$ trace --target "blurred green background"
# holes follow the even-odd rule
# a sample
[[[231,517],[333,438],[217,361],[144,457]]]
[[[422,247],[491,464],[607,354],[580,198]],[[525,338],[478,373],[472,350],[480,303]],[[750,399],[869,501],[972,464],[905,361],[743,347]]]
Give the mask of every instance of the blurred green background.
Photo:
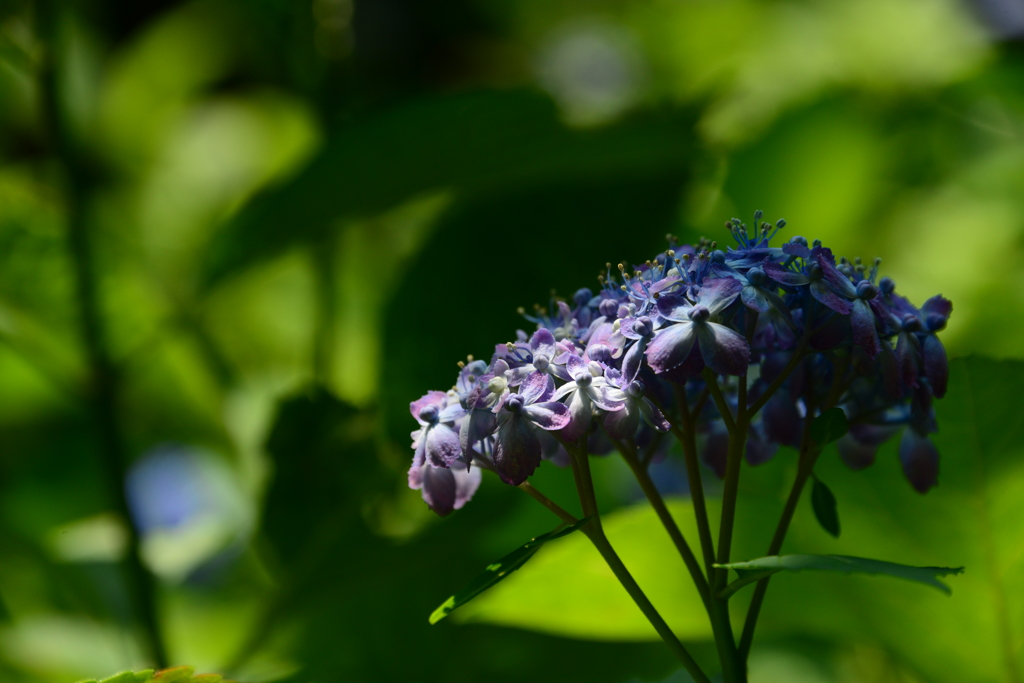
[[[493,560],[557,522],[521,493],[488,476],[471,504],[442,523],[407,486],[411,399],[452,384],[460,357],[485,357],[524,324],[515,308],[591,285],[606,261],[646,260],[664,246],[663,234],[721,239],[723,220],[758,209],[847,256],[884,257],[883,269],[916,304],[940,292],[956,305],[944,340],[952,356],[1024,358],[1024,2],[1020,0],[208,0],[3,0],[0,4],[0,681],[60,683],[154,663],[147,633],[159,632],[168,661],[257,681],[683,681],[667,651],[580,537],[560,540],[504,585],[439,625],[427,626],[428,613]],[[774,579],[751,663],[753,683],[1021,681],[1024,657],[1024,475],[1019,412],[1020,363],[955,365],[950,395],[940,407],[943,485],[921,498],[902,479],[891,449],[868,472],[850,473],[831,456],[818,469],[838,496],[845,534],[836,542],[815,526],[809,504],[800,508],[787,548],[864,555],[913,564],[968,565],[968,574],[952,579],[953,597],[883,579],[789,576]],[[683,568],[614,459],[596,463],[612,539],[667,617],[705,662],[714,654]],[[737,555],[762,555],[793,470],[792,455],[745,474]],[[570,476],[546,463],[536,477],[538,487],[573,510]],[[692,525],[684,500],[678,503],[684,530]],[[671,490],[672,462],[660,476]]]

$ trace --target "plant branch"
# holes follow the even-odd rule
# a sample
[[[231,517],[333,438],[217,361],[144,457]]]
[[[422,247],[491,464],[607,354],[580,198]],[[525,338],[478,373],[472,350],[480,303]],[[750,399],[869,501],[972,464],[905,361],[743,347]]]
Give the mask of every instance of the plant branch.
[[[578,522],[576,518],[551,500],[539,491],[527,481],[522,482],[524,483],[518,485],[518,488],[524,491],[556,515],[562,521],[567,524],[574,524]]]
[[[697,683],[710,683],[710,680],[648,599],[620,559],[605,535],[597,507],[584,436],[577,448],[567,444],[572,462],[572,467],[584,516],[592,517],[581,529],[591,541],[621,584],[661,637]]]

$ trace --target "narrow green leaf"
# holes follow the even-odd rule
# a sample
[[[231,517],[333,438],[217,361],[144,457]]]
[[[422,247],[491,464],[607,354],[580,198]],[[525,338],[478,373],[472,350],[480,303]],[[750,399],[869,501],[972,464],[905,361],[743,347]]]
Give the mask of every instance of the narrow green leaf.
[[[429,616],[429,623],[434,624],[444,618],[454,610],[463,605],[504,579],[521,567],[537,552],[544,543],[570,534],[582,527],[590,518],[586,518],[571,525],[537,537],[490,565],[463,589],[450,597]]]
[[[811,425],[810,431],[811,437],[819,449],[843,436],[848,430],[848,423],[844,412],[839,408],[831,408],[815,418]]]
[[[951,594],[950,588],[935,577],[962,573],[965,568],[933,567],[915,567],[877,560],[837,555],[785,555],[764,557],[749,561],[718,565],[714,566],[735,570],[740,577],[720,592],[720,597],[725,598],[737,592],[740,588],[781,571],[798,572],[804,570],[830,571],[848,574],[857,573],[872,575],[885,575],[931,585],[947,594]]]
[[[815,476],[812,491],[812,504],[815,515],[820,525],[831,535],[838,538],[841,531],[836,498],[826,484]]]

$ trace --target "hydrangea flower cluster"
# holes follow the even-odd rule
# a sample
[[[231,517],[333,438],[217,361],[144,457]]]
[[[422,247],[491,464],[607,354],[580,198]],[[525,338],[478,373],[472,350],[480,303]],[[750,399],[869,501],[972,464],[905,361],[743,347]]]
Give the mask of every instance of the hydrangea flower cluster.
[[[598,293],[586,288],[524,317],[536,326],[531,335],[518,330],[515,341],[497,345],[490,361],[461,362],[456,384],[447,392],[433,390],[409,406],[420,427],[412,435],[415,453],[408,482],[437,514],[444,516],[466,504],[481,482],[481,469],[493,470],[506,484],[521,485],[545,459],[564,466],[570,460],[563,444],[585,440],[589,454],[609,453],[617,441],[668,449],[668,440],[653,438],[668,429],[680,394],[696,407],[702,462],[721,478],[725,472],[728,439],[719,401],[706,401],[709,380],[717,383],[725,404],[735,410],[742,396],[758,412],[747,433],[745,457],[752,466],[771,459],[779,446],[798,446],[807,420],[835,405],[845,412],[851,429],[837,444],[842,460],[854,470],[871,465],[881,444],[900,433],[899,459],[912,487],[923,494],[937,483],[939,454],[928,436],[937,430],[932,401],[945,395],[948,373],[946,353],[938,335],[951,315],[952,303],[937,295],[918,308],[896,292],[891,278],[878,278],[880,261],[836,259],[830,249],[797,236],[773,247],[786,221],[769,224],[758,211],[751,227],[734,218],[726,224],[737,244],[722,251],[714,241],[682,246],[670,235],[668,250],[641,264],[602,272]]]

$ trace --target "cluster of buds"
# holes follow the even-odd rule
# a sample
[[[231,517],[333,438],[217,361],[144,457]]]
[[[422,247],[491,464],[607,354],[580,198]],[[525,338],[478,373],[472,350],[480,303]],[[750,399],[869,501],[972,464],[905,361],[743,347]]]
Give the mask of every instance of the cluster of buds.
[[[557,300],[525,317],[537,327],[530,335],[520,329],[515,341],[497,345],[490,361],[461,361],[457,381],[450,391],[431,391],[409,406],[421,428],[412,433],[414,456],[408,483],[442,517],[465,504],[477,489],[483,469],[492,470],[507,484],[521,485],[545,459],[562,466],[570,462],[564,445],[586,442],[588,453],[608,453],[617,441],[649,446],[655,451],[669,446],[657,433],[668,431],[680,396],[695,406],[702,462],[720,478],[725,472],[727,440],[722,407],[735,410],[742,399],[757,415],[748,428],[745,458],[753,466],[771,459],[779,446],[798,446],[807,421],[835,405],[844,410],[851,429],[837,444],[841,458],[855,470],[872,464],[879,446],[902,431],[899,454],[905,476],[921,494],[937,484],[938,453],[928,436],[937,430],[932,403],[946,392],[949,364],[937,334],[946,326],[953,304],[937,295],[918,308],[897,293],[891,278],[878,279],[879,261],[837,259],[820,242],[794,237],[777,247],[770,244],[786,222],[765,223],[759,210],[751,227],[734,218],[725,225],[738,244],[723,251],[713,241],[681,246],[669,235],[670,249],[641,265],[606,269],[599,278],[600,290],[579,289],[569,301]],[[719,400],[707,401],[710,381]]]

